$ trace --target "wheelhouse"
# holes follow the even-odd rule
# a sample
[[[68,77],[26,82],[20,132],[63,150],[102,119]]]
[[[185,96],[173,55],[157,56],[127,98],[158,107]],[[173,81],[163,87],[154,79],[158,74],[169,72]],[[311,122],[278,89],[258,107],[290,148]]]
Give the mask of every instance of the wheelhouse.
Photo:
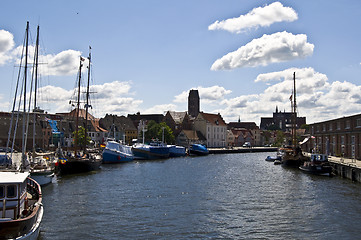
[[[28,173],[8,172],[0,172],[0,180],[1,178],[0,187],[0,221],[20,218],[26,208],[27,200],[27,181]]]

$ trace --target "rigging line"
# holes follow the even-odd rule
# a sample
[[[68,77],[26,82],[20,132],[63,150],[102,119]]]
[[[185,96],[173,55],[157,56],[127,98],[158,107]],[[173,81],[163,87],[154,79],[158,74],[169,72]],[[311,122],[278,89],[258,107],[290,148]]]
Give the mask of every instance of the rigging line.
[[[26,39],[26,35],[24,35],[23,46],[20,61],[20,65],[18,73],[18,75],[16,83],[15,92],[13,100],[12,114],[11,117],[10,125],[8,133],[8,138],[6,148],[6,155],[7,153],[11,138],[11,135],[14,118],[14,114],[17,98],[18,91],[21,74],[21,67],[24,55],[24,49]],[[11,159],[14,147],[15,138],[17,127],[16,127],[14,130],[14,134],[11,151]],[[20,98],[19,103],[20,105],[22,93],[20,93]],[[16,126],[17,126],[18,121],[18,119],[17,117]],[[18,114],[17,115],[18,117]]]

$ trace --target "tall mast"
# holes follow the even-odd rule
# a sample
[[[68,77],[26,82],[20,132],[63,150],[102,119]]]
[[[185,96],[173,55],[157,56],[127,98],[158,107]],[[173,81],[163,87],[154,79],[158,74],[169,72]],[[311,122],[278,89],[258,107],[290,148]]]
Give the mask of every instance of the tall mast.
[[[74,148],[75,158],[77,155],[77,151],[78,133],[78,128],[79,118],[80,100],[80,96],[81,78],[81,71],[83,58],[80,55],[79,77],[78,80],[78,90],[77,103],[76,120],[76,124],[75,139]]]
[[[34,55],[35,63],[35,82],[34,97],[34,101],[33,120],[33,153],[35,153],[35,144],[36,146],[35,140],[36,122],[37,103],[37,92],[38,74],[38,60],[39,42],[39,26],[38,24],[37,31],[37,35],[35,53],[35,57]]]
[[[25,58],[24,77],[24,94],[23,105],[24,109],[23,116],[23,123],[22,142],[22,162],[24,167],[26,155],[25,153],[26,149],[25,150],[26,146],[25,141],[26,143],[25,135],[25,131],[26,113],[26,93],[27,75],[28,51],[28,44],[29,26],[29,22],[27,22],[26,31],[26,43]]]
[[[296,148],[297,143],[296,134],[297,117],[296,116],[296,83],[295,73],[294,71],[293,78],[293,89],[294,87],[293,96],[294,94],[293,101],[292,118],[293,118],[292,125],[292,143],[294,148]]]
[[[89,98],[89,94],[90,76],[91,58],[91,48],[89,45],[89,55],[88,59],[89,63],[88,68],[88,79],[87,84],[86,99],[86,103],[85,108],[86,112],[85,125],[85,141],[84,150],[86,150],[87,136],[88,120],[88,116]]]

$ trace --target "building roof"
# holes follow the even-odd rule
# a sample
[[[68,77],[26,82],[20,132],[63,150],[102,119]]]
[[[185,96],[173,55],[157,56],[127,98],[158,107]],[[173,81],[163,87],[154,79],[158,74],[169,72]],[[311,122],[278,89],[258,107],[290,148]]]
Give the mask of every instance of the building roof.
[[[212,124],[223,126],[227,126],[227,125],[223,119],[220,114],[213,114],[200,112],[199,115],[200,115],[207,121]]]
[[[227,124],[230,129],[235,128],[243,128],[251,130],[259,129],[259,127],[257,126],[255,122],[231,122]]]
[[[168,111],[169,113],[172,117],[176,124],[178,124],[182,123],[184,119],[187,114],[187,112],[182,112]]]

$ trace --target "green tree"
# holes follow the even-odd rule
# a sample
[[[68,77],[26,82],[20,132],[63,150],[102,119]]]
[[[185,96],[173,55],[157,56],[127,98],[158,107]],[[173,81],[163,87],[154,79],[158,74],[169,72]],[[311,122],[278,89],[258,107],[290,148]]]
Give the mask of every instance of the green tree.
[[[274,146],[279,147],[281,147],[284,143],[285,139],[285,135],[282,131],[278,130],[276,132],[276,140],[274,144]]]
[[[79,125],[78,132],[74,131],[73,133],[74,137],[74,141],[76,141],[77,146],[82,147],[83,147],[89,144],[91,139],[89,136],[85,136],[85,128]]]
[[[147,126],[147,130],[145,133],[145,140],[146,142],[150,142],[153,138],[153,140],[157,139],[160,141],[164,140],[164,141],[165,143],[172,144],[175,142],[175,138],[173,134],[173,132],[169,126],[164,122],[158,124],[154,121],[152,120],[148,122]],[[164,131],[164,139],[163,138],[163,129]]]

